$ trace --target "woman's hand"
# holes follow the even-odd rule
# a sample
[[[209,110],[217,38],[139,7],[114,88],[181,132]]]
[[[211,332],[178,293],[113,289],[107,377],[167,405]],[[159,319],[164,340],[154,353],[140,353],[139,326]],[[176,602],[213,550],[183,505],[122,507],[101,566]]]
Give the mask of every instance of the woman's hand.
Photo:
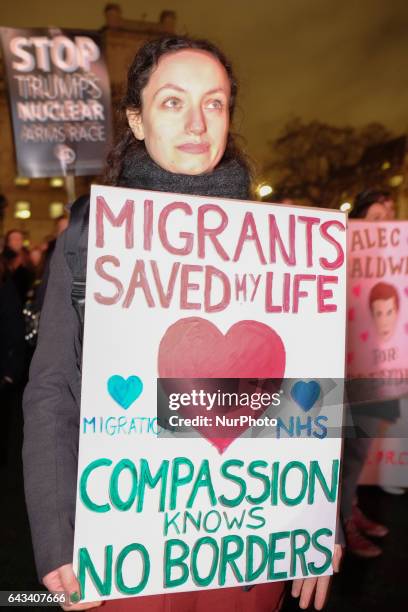
[[[76,601],[78,602],[80,598],[80,590],[78,581],[74,573],[72,564],[67,564],[47,574],[43,579],[43,583],[49,591],[56,592],[65,592],[69,594],[72,603],[61,606],[63,610],[69,611],[86,610],[101,606],[103,602],[74,603]]]
[[[329,586],[331,580],[331,576],[322,576],[317,578],[297,579],[293,580],[292,589],[291,593],[293,597],[300,597],[299,604],[300,608],[305,609],[309,607],[314,595],[314,606],[316,610],[321,610],[324,606],[327,598]],[[340,568],[340,564],[342,556],[342,545],[335,544],[332,564],[334,572],[338,572]]]

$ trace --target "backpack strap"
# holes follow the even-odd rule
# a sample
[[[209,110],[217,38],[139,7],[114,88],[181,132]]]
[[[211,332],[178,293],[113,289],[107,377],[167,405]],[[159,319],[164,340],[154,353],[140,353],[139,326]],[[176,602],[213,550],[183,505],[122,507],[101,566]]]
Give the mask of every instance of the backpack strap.
[[[72,275],[71,299],[73,307],[77,313],[81,327],[81,339],[84,319],[85,296],[86,282],[86,269],[87,249],[83,242],[83,237],[85,233],[87,234],[89,221],[89,195],[84,195],[77,199],[71,207],[69,225],[65,233],[64,254]]]

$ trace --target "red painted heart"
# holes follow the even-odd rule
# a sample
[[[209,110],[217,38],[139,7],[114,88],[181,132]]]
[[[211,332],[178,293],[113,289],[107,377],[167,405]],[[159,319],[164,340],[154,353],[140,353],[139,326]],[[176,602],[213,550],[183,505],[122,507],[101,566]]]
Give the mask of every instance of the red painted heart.
[[[232,326],[225,335],[212,323],[200,317],[192,317],[179,320],[167,329],[160,343],[158,357],[158,372],[160,378],[172,378],[183,379],[183,387],[176,390],[180,393],[190,393],[196,386],[195,382],[188,379],[281,379],[284,375],[286,359],[285,347],[281,338],[272,328],[258,321],[248,320],[239,321]],[[248,425],[233,427],[215,425],[195,428],[205,437],[222,453],[233,441],[247,429]],[[212,416],[212,414],[201,407],[190,406],[179,410],[180,416],[192,417],[199,415]],[[250,415],[258,418],[267,407],[254,411],[250,406],[233,407],[233,416]],[[262,391],[253,384],[250,389],[243,389],[238,380],[239,392]],[[225,414],[225,407],[215,405],[213,412]],[[171,381],[166,381],[166,392],[175,391],[171,386]],[[220,383],[215,380],[213,391],[217,391]],[[273,390],[262,388],[270,393],[279,389],[275,384]]]
[[[360,334],[360,339],[364,342],[366,342],[368,340],[369,334],[367,331],[365,331]]]

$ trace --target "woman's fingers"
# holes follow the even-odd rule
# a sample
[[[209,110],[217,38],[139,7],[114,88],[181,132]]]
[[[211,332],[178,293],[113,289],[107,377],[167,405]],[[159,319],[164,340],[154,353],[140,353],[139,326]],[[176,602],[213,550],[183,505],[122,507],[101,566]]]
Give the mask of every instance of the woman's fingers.
[[[314,606],[316,610],[321,610],[323,607],[326,601],[331,578],[329,575],[317,578],[297,579],[293,581],[291,593],[295,597],[300,597],[299,602],[299,606],[302,610],[308,608],[314,597]]]
[[[63,586],[65,591],[71,594],[77,593],[78,599],[80,596],[80,590],[78,581],[74,573],[72,564],[66,564],[68,565],[61,566],[58,571]]]
[[[318,578],[308,578],[303,581],[303,583],[300,595],[299,606],[302,609],[306,609],[309,605],[316,587],[317,582]]]
[[[293,580],[291,593],[293,597],[300,597],[299,603],[299,607],[304,609],[307,608],[310,602],[317,583],[317,578],[308,578],[306,579],[297,579]]]
[[[81,604],[78,604],[66,606],[62,606],[62,609],[67,612],[74,612],[96,608],[101,606],[103,602],[99,601],[100,602],[89,602]]]
[[[48,574],[43,578],[43,582],[47,589],[54,592],[63,591],[70,597],[70,603],[61,606],[63,610],[75,612],[73,611],[87,610],[101,606],[103,602],[94,602],[80,603],[80,589],[78,581],[74,573],[72,564],[67,564]]]
[[[334,548],[334,550],[332,562],[333,569],[336,573],[340,571],[340,566],[342,559],[343,553],[343,549],[341,545],[337,544],[336,544]]]
[[[292,583],[291,595],[296,598],[300,596],[301,591],[304,580],[305,579],[294,579]]]
[[[315,578],[297,579],[293,580],[291,592],[292,596],[296,598],[300,597],[299,604],[300,608],[305,609],[310,605],[314,591],[316,591],[314,597],[314,605],[317,610],[322,609],[326,601],[331,580],[331,576],[322,576],[324,577]],[[336,544],[333,553],[332,564],[334,572],[340,571],[340,566],[343,554],[343,549],[341,545]]]
[[[331,576],[322,576],[317,579],[316,590],[314,602],[314,606],[316,610],[321,610],[324,606],[327,598],[329,587],[331,580]]]
[[[79,605],[80,597],[80,589],[78,581],[73,571],[73,566],[70,564],[66,564],[68,565],[61,566],[58,571],[63,586],[63,590],[69,595],[70,599],[70,604],[61,607],[65,610],[69,609],[73,610],[78,609],[77,605]]]

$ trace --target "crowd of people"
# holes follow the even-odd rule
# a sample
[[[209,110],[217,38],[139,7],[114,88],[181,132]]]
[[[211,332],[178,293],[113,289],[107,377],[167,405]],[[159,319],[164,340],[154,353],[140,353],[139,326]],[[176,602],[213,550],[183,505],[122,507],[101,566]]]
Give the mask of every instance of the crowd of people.
[[[53,235],[45,237],[40,245],[27,246],[24,233],[18,229],[11,229],[6,233],[0,256],[0,392],[4,401],[4,395],[22,385],[26,379],[29,362],[35,347],[38,323],[46,288],[49,271],[49,265],[58,235],[67,227],[68,220],[67,216],[61,216],[55,222],[55,231]],[[4,459],[4,447],[2,453]]]
[[[44,322],[39,349],[35,355],[25,402],[26,429],[25,433],[26,491],[38,572],[43,583],[51,590],[63,589],[76,593],[79,587],[72,569],[73,514],[75,502],[75,461],[72,450],[79,443],[64,433],[78,430],[72,415],[79,414],[78,400],[80,383],[75,341],[78,335],[78,321],[73,312],[70,296],[69,273],[61,241],[55,241],[68,224],[64,216],[57,222],[54,236],[38,246],[26,248],[22,231],[10,230],[6,235],[0,262],[0,379],[1,393],[23,381],[36,339],[36,325],[44,303],[45,289],[49,286],[44,308]],[[160,42],[151,42],[139,51],[129,72],[128,90],[123,102],[125,129],[110,155],[106,184],[175,192],[248,199],[250,176],[246,163],[236,147],[230,131],[230,121],[235,105],[236,83],[229,63],[220,51],[209,43],[177,37]],[[345,448],[341,507],[346,544],[351,552],[362,557],[373,557],[381,554],[381,549],[367,537],[384,537],[389,529],[364,516],[357,503],[358,480],[368,452],[370,438],[359,438],[347,441]],[[256,586],[249,594],[241,589],[224,589],[218,594],[211,591],[198,595],[184,594],[144,598],[140,605],[129,600],[105,608],[115,610],[222,610],[231,606],[238,610],[271,611],[280,609],[283,589],[277,584]],[[391,195],[380,191],[368,191],[358,196],[351,215],[373,221],[392,219],[396,216]],[[65,440],[48,439],[40,446],[36,421],[47,411],[70,423],[61,427]],[[318,578],[296,584],[293,593],[307,606],[316,588],[315,606],[321,607],[327,587],[316,587]],[[56,483],[44,474],[57,461],[66,462],[69,483]],[[381,415],[379,406],[375,414],[364,418],[364,430],[375,436]],[[57,486],[64,486],[64,495],[58,500]],[[58,327],[60,335],[57,346],[53,334]],[[55,250],[55,254],[50,274],[50,259]],[[59,504],[64,504],[60,511],[55,510]],[[186,85],[185,74],[191,75]]]

